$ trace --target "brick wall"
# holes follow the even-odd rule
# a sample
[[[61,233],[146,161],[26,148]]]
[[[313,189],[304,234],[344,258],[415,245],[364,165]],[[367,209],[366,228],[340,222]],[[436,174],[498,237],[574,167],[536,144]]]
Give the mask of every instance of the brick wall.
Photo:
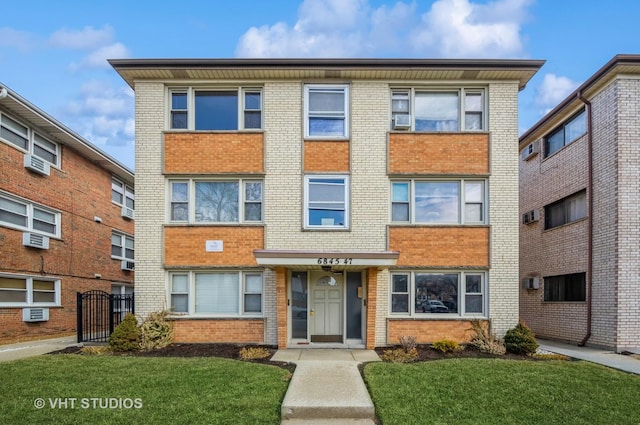
[[[207,319],[174,319],[173,341],[177,343],[255,343],[265,343],[264,336],[264,319],[213,319],[209,318]]]
[[[350,169],[350,162],[349,141],[312,141],[308,140],[304,142],[304,172],[348,172]]]
[[[451,339],[460,343],[469,342],[475,333],[472,329],[471,322],[466,320],[432,320],[410,319],[389,319],[387,323],[388,331],[388,336],[387,345],[397,345],[401,336],[414,336],[419,344],[429,344],[442,339]],[[482,321],[486,328],[488,325],[488,321]]]

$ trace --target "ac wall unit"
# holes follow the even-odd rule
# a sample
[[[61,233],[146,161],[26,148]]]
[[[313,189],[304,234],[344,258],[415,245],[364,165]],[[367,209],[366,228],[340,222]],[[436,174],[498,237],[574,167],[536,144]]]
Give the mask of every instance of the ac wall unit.
[[[49,308],[23,308],[23,322],[34,322],[49,321]]]
[[[39,174],[48,176],[50,173],[50,164],[47,162],[33,155],[25,154],[24,157],[24,167],[31,171]]]
[[[526,161],[538,154],[540,151],[540,144],[539,140],[536,140],[528,145],[524,148],[521,154],[522,161]]]
[[[409,129],[411,126],[411,115],[409,114],[398,114],[393,116],[393,128],[394,130],[403,129]]]
[[[128,271],[133,271],[135,267],[135,263],[134,261],[126,260],[122,260],[121,263],[121,270]]]
[[[41,249],[49,249],[49,237],[34,233],[24,232],[23,235],[23,246]]]
[[[522,217],[523,224],[530,224],[539,221],[539,213],[537,209],[535,209],[524,213]]]
[[[530,278],[526,278],[522,279],[522,287],[525,289],[539,289],[539,277],[528,277]]]
[[[126,219],[133,220],[135,215],[134,209],[123,206],[121,210],[121,216]]]

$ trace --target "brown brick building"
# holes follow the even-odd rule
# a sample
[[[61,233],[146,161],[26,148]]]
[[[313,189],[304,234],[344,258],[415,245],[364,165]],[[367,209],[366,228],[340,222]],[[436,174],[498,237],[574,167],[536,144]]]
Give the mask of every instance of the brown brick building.
[[[111,293],[132,293],[134,278],[132,269],[134,257],[134,176],[133,172],[11,90],[0,84],[0,344],[74,334],[76,327],[76,293],[96,289]]]

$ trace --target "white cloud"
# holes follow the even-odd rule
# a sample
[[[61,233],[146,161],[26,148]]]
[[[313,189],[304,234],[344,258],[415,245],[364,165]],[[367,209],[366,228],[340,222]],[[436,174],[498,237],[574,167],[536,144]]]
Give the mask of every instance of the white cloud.
[[[114,29],[106,24],[102,29],[95,29],[89,25],[81,30],[61,29],[53,33],[49,38],[49,42],[52,46],[60,48],[77,49],[93,49],[107,45],[113,42],[114,38]]]
[[[251,28],[241,37],[236,49],[236,57],[378,57],[383,56],[424,57],[523,57],[523,45],[520,35],[520,27],[527,17],[527,8],[533,0],[497,0],[484,4],[475,3],[471,0],[436,0],[420,18],[418,2],[396,2],[393,6],[383,5],[377,8],[370,7],[368,0],[304,0],[299,9],[297,22],[292,26],[283,22]]]
[[[84,58],[81,64],[90,67],[98,67],[109,68],[110,66],[106,59],[115,59],[130,58],[130,51],[121,43],[116,43],[106,46],[104,46],[96,50]]]
[[[569,94],[578,87],[579,83],[565,77],[550,73],[545,75],[542,82],[536,91],[535,104],[545,109],[545,113],[549,111],[563,100]]]

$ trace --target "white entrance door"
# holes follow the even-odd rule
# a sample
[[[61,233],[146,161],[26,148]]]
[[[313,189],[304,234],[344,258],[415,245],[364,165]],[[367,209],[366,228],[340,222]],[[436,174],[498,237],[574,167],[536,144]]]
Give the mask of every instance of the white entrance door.
[[[343,280],[341,275],[335,275],[331,276],[324,273],[311,273],[312,278],[310,282],[311,296],[310,306],[311,306],[309,321],[311,342],[343,342]]]

